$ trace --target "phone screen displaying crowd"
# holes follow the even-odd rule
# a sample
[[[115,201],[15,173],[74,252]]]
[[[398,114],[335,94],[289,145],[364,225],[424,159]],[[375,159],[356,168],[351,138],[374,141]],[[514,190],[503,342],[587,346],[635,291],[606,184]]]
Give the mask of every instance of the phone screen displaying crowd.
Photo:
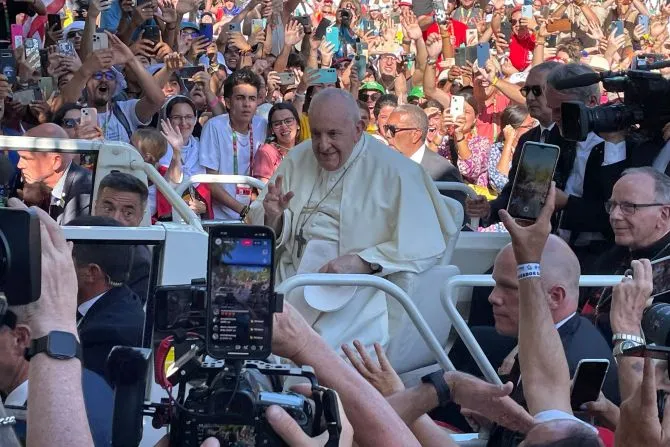
[[[270,298],[274,292],[273,275],[273,257],[274,237],[271,231],[262,227],[253,227],[241,226],[236,230],[228,228],[215,227],[210,230],[210,248],[208,288],[207,293],[208,300],[207,349],[209,354],[214,357],[262,358],[270,353],[270,344],[272,316],[270,310]],[[243,235],[239,234],[240,230],[248,233]]]

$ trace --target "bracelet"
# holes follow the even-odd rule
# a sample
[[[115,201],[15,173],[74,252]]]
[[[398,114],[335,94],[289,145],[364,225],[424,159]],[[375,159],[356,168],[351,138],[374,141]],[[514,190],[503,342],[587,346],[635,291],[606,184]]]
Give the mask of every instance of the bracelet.
[[[517,279],[524,279],[532,277],[540,277],[540,263],[527,263],[525,264],[521,264],[517,266]]]
[[[465,137],[463,137],[459,139],[456,139],[456,143],[459,143],[465,140]]]
[[[499,80],[499,78],[496,74],[491,82],[491,85],[495,87]]]
[[[435,65],[437,61],[436,59],[428,58],[426,62],[428,66],[429,65]]]

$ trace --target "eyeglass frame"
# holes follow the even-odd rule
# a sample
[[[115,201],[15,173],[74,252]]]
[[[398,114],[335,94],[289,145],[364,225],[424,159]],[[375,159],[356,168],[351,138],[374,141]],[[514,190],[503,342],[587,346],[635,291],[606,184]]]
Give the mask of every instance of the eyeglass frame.
[[[168,117],[170,119],[168,120],[173,120],[176,122],[180,122],[193,123],[195,122],[197,117],[194,115],[190,115],[184,116],[177,115]]]
[[[394,125],[391,125],[387,124],[385,125],[384,126],[384,130],[391,138],[395,138],[397,133],[403,131],[415,130],[419,130],[421,129],[408,127],[409,128],[399,128]]]
[[[639,208],[645,208],[657,206],[670,206],[670,204],[660,203],[648,203],[638,204],[627,202],[618,202],[609,200],[604,203],[605,211],[609,214],[611,214],[617,206],[621,209],[622,214],[627,216],[631,216],[635,214]],[[624,207],[628,207],[632,207],[632,212],[624,211]]]
[[[282,120],[271,121],[270,123],[272,128],[278,128],[282,125],[286,125],[284,126],[289,127],[298,121],[294,117],[290,117]]]
[[[113,70],[107,70],[105,71],[100,71],[96,72],[91,75],[91,78],[98,81],[103,80],[103,78],[108,81],[112,81],[116,80],[116,75]],[[99,79],[98,77],[99,74]]]
[[[63,128],[68,129],[73,129],[80,125],[81,123],[81,118],[63,118],[62,125]],[[69,127],[68,123],[74,123],[74,125],[70,126]]]

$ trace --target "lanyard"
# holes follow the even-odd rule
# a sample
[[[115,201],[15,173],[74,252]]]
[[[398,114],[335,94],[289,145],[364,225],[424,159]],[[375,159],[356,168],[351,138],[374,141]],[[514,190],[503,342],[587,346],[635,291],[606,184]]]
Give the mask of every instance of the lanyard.
[[[231,127],[232,134],[233,156],[233,170],[234,175],[238,175],[239,171],[238,162],[238,150],[237,135],[236,131],[232,129],[232,124]],[[253,131],[251,124],[249,126],[249,174],[250,176],[253,165],[254,148]]]

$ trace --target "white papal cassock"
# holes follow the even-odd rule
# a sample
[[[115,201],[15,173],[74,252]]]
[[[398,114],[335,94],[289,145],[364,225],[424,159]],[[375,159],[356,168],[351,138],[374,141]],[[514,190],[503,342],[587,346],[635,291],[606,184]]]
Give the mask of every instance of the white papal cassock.
[[[311,141],[303,142],[288,153],[270,181],[274,183],[277,176],[283,176],[283,194],[291,191],[295,194],[284,214],[282,234],[277,236],[277,284],[296,274],[300,265],[300,233],[308,241],[316,240],[330,241],[338,251],[338,255],[357,254],[367,262],[380,265],[383,269],[379,275],[385,277],[399,272],[420,273],[434,266],[445,252],[448,235],[457,233],[455,225],[431,179],[420,165],[364,133],[346,163],[339,170],[330,172],[320,168],[313,153]],[[340,345],[358,339],[369,347],[376,341],[386,346],[389,339],[389,319],[387,301],[384,293],[372,288],[358,288],[353,295],[345,292],[343,296],[352,296],[346,303],[339,303],[336,310],[325,311],[327,306],[316,308],[306,302],[302,287],[284,298],[296,307],[317,332],[335,349],[339,350]],[[265,195],[264,190],[252,206],[250,214],[252,223],[262,225],[264,221],[263,199]],[[324,259],[322,264],[326,264],[330,259]],[[397,284],[407,289],[407,284]]]

